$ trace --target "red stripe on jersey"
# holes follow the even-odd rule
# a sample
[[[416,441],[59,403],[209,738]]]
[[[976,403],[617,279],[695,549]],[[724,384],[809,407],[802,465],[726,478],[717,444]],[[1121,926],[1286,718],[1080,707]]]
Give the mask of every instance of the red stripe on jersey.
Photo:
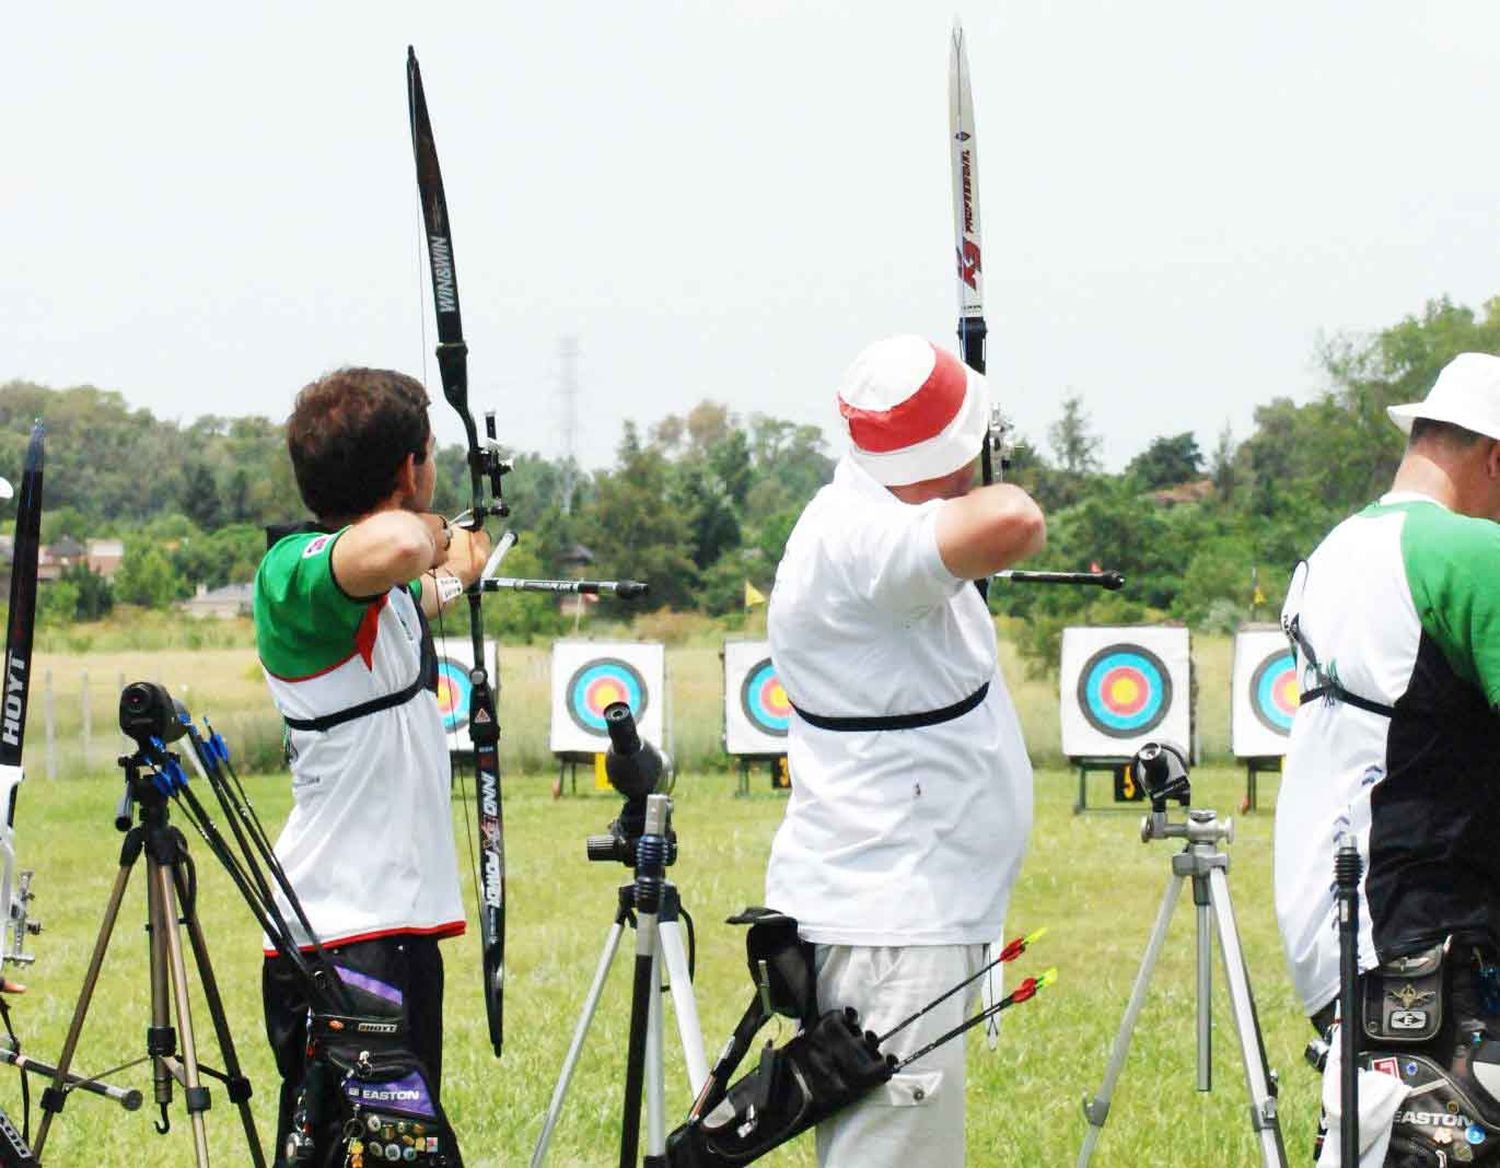
[[[380,613],[388,601],[389,593],[385,593],[368,606],[355,635],[356,650],[368,668],[372,668],[373,654],[378,634]]]

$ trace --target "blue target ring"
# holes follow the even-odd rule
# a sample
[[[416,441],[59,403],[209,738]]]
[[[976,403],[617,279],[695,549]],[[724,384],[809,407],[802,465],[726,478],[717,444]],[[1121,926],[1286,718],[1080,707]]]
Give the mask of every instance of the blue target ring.
[[[1288,649],[1275,651],[1263,659],[1252,674],[1250,689],[1252,708],[1257,719],[1270,730],[1281,735],[1289,735],[1299,700],[1299,690],[1295,659]]]
[[[566,709],[571,719],[579,728],[592,735],[607,737],[607,728],[603,716],[604,709],[614,702],[625,701],[639,722],[648,704],[648,689],[640,672],[628,662],[618,658],[604,658],[587,662],[578,668],[569,680],[565,692]]]
[[[763,733],[776,737],[787,736],[792,709],[770,657],[758,661],[746,674],[740,690],[741,707],[750,724]]]
[[[1161,659],[1151,652],[1136,644],[1115,644],[1101,649],[1090,657],[1081,671],[1077,689],[1078,706],[1091,726],[1105,735],[1116,738],[1133,738],[1150,732],[1162,722],[1171,706],[1172,688],[1170,674]]]
[[[472,685],[467,665],[447,657],[439,659],[437,668],[438,678],[437,698],[445,733],[457,731],[467,724]]]

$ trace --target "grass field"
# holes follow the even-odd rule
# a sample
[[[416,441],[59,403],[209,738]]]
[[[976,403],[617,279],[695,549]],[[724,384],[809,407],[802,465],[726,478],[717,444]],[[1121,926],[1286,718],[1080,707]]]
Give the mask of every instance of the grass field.
[[[1084,1132],[1079,1098],[1095,1089],[1169,871],[1170,844],[1140,845],[1134,815],[1071,815],[1072,775],[1053,769],[1039,774],[1037,824],[1009,923],[1013,933],[1048,925],[1051,933],[1016,966],[1014,977],[1057,965],[1061,981],[1044,995],[1009,1014],[998,1051],[970,1043],[969,1162],[975,1165],[1071,1164]],[[447,1099],[471,1166],[526,1164],[611,916],[621,868],[584,862],[582,837],[602,829],[620,805],[614,797],[594,794],[552,802],[544,774],[507,779],[505,809],[509,872],[507,1048],[498,1063],[487,1049],[473,937],[447,944]],[[1216,958],[1215,1090],[1204,1096],[1194,1092],[1192,912],[1180,907],[1095,1163],[1104,1166],[1184,1165],[1218,1168],[1259,1162],[1247,1121],[1245,1090]],[[116,865],[120,838],[111,825],[118,783],[101,773],[88,781],[27,783],[18,816],[20,858],[37,870],[37,913],[46,922],[26,996],[13,1001],[17,1024],[28,1052],[45,1059],[59,1050]],[[739,932],[721,923],[730,912],[760,900],[763,865],[784,802],[767,792],[734,799],[732,777],[720,773],[682,777],[675,802],[682,857],[672,873],[699,925],[697,997],[712,1057],[750,993]],[[1299,1056],[1308,1033],[1284,972],[1269,901],[1270,815],[1240,817],[1230,878],[1272,1064],[1282,1072],[1282,1123],[1294,1163],[1306,1156],[1316,1109],[1316,1081]],[[267,1139],[275,1082],[259,1028],[257,930],[201,844],[195,841],[202,917]],[[627,1015],[628,961],[620,960],[595,1027],[549,1160],[554,1165],[614,1164]],[[193,1155],[179,1099],[168,1136],[154,1134],[150,1108],[131,1114],[92,1096],[76,1095],[54,1125],[45,1162],[54,1165],[189,1165]],[[148,1012],[142,881],[136,874],[76,1064],[92,1073],[141,1055]],[[248,1163],[222,1089],[216,1089],[210,1129],[216,1164]],[[1230,809],[1238,802],[1243,776],[1226,768],[1202,768],[1196,776],[1197,803]],[[252,794],[269,822],[278,824],[289,802],[284,776],[251,779]],[[684,1111],[687,1101],[674,1037],[668,1045],[673,1114]],[[785,1167],[813,1163],[806,1139],[764,1161]],[[18,1090],[5,1076],[0,1100],[18,1118]],[[138,1068],[116,1077],[149,1091],[148,1073]],[[201,1044],[215,1057],[201,1005],[196,1014]]]

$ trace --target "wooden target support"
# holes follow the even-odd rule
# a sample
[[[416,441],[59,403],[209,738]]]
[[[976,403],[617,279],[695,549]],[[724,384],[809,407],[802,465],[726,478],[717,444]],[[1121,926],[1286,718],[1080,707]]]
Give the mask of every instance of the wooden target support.
[[[1131,758],[1116,756],[1073,757],[1069,761],[1078,768],[1077,794],[1073,808],[1074,815],[1089,810],[1135,811],[1134,805],[1144,801],[1145,793],[1134,781],[1129,768]],[[1111,775],[1114,805],[1108,806],[1088,803],[1088,775],[1104,773]]]
[[[1258,777],[1262,774],[1278,774],[1282,773],[1283,755],[1246,757],[1243,761],[1246,765],[1246,790],[1240,806],[1241,813],[1247,813],[1257,809],[1258,790]]]
[[[750,772],[754,764],[763,764],[767,766],[770,778],[770,787],[773,792],[789,791],[791,787],[786,754],[766,754],[764,755],[737,755],[738,769],[738,782],[735,797],[747,797],[750,793]]]

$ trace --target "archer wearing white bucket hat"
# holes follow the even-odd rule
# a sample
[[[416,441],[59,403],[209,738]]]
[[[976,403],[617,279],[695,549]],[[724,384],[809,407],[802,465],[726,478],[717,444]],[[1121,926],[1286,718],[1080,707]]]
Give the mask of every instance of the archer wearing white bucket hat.
[[[1016,715],[997,666],[995,628],[986,604],[972,583],[1039,551],[1046,537],[1038,505],[1013,484],[975,485],[975,464],[986,436],[989,397],[983,380],[951,354],[920,337],[898,335],[861,352],[838,384],[836,400],[852,444],[828,485],[809,503],[789,538],[770,600],[768,628],[776,670],[795,711],[786,737],[792,792],[768,865],[766,903],[797,918],[803,938],[815,944],[819,1009],[855,1008],[863,1028],[884,1031],[979,969],[985,943],[999,935],[1032,822],[1031,769]],[[818,1125],[817,1150],[822,1168],[957,1168],[964,1163],[964,1050],[957,1041],[916,1062],[856,1105]],[[900,1032],[883,1049],[900,1057],[962,1022],[967,1004],[959,993]]]
[[[1482,353],[1462,353],[1446,365],[1424,401],[1388,407],[1388,415],[1403,432],[1409,434],[1416,418],[1448,423],[1495,440],[1500,440],[1500,357]]]
[[[1400,1065],[1419,1054],[1458,1081],[1486,1124],[1500,1116],[1500,1013],[1480,1005],[1483,971],[1500,963],[1500,801],[1496,796],[1495,758],[1500,757],[1500,417],[1500,356],[1465,352],[1445,366],[1424,401],[1389,407],[1390,419],[1410,437],[1390,493],[1337,526],[1294,572],[1281,618],[1296,647],[1302,698],[1291,729],[1276,813],[1274,844],[1275,905],[1285,953],[1305,1011],[1320,1029],[1328,1026],[1340,983],[1336,910],[1329,876],[1337,833],[1352,831],[1362,852],[1359,960],[1365,1002],[1398,998],[1421,954],[1448,961],[1434,1002],[1401,1018],[1372,1010],[1360,1039],[1364,1065]],[[1362,1119],[1362,1135],[1379,1135],[1360,1163],[1441,1163],[1444,1151],[1420,1107],[1403,1108],[1410,1082],[1396,1090],[1375,1070],[1359,1097],[1382,1101],[1377,1123]],[[1427,1020],[1450,1016],[1479,1037],[1457,1060],[1454,1042],[1421,1041]]]

